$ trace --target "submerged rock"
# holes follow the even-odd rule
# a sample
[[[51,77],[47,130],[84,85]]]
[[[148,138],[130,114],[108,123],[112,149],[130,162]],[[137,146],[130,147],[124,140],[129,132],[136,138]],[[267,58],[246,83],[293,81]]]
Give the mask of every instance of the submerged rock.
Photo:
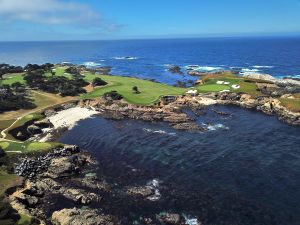
[[[180,67],[178,66],[172,66],[170,67],[169,67],[168,71],[172,73],[183,74],[183,72],[182,72]]]

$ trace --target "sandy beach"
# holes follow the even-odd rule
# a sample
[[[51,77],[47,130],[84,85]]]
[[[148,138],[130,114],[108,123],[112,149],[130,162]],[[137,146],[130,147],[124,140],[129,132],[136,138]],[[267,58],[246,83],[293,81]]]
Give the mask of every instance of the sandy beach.
[[[57,112],[58,113],[48,118],[53,125],[55,129],[63,127],[67,127],[70,129],[74,127],[78,121],[88,118],[92,117],[94,115],[98,114],[98,112],[90,109],[78,107],[74,107],[69,109]]]

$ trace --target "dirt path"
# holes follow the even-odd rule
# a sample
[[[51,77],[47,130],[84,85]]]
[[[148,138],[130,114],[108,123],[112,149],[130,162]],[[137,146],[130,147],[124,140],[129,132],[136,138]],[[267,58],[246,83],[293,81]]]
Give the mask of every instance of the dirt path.
[[[38,91],[32,90],[31,92],[45,97],[49,99],[51,99],[56,103],[52,104],[46,105],[42,107],[38,107],[32,110],[26,112],[20,115],[10,126],[6,128],[1,131],[1,135],[0,140],[6,140],[7,135],[6,133],[21,119],[25,116],[30,115],[28,114],[36,113],[40,111],[44,110],[50,107],[52,107],[65,103],[75,100],[75,98],[73,97],[58,98],[58,97],[51,95],[53,94],[43,93]]]

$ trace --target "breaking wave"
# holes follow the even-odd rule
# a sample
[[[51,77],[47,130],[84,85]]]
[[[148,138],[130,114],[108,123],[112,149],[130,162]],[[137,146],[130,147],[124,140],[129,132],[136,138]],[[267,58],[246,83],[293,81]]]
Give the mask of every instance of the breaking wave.
[[[159,188],[159,183],[160,183],[158,179],[154,179],[150,181],[149,181],[146,186],[147,187],[153,190],[154,190],[154,195],[149,196],[147,199],[151,201],[157,201],[161,198],[161,194]]]
[[[215,131],[220,129],[229,130],[229,127],[226,126],[222,124],[209,124],[208,126],[207,124],[207,129],[210,131]]]
[[[100,63],[92,62],[86,62],[82,64],[88,67],[94,67],[101,66],[101,64]]]
[[[113,59],[120,60],[136,60],[139,58],[137,57],[130,56],[127,56],[123,57],[113,57]]]
[[[142,129],[146,132],[157,134],[163,134],[175,136],[177,134],[173,132],[170,132],[170,133],[163,130],[153,130],[148,128],[144,128]]]
[[[224,69],[223,67],[219,67],[207,66],[191,65],[189,65],[184,67],[186,68],[184,69],[189,70],[194,70],[204,72],[210,72],[222,70]]]

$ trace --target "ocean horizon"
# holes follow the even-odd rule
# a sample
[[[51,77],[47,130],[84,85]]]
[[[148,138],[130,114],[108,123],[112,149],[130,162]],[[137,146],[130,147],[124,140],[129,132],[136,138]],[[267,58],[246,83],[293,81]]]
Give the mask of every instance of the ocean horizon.
[[[80,41],[60,41],[0,42],[0,62],[23,66],[29,63],[33,63],[42,64],[47,62],[54,63],[68,62],[78,65],[85,65],[89,67],[112,66],[112,75],[120,75],[136,77],[143,79],[154,79],[160,82],[170,84],[175,84],[178,80],[182,81],[195,80],[195,77],[191,77],[186,72],[184,75],[172,74],[167,70],[170,65],[179,65],[184,72],[189,65],[197,66],[198,71],[207,72],[214,72],[220,70],[238,70],[241,74],[248,73],[256,73],[269,74],[278,78],[290,77],[299,79],[300,75],[299,55],[300,49],[300,37],[232,37],[230,38],[190,38],[156,39],[120,40]]]

